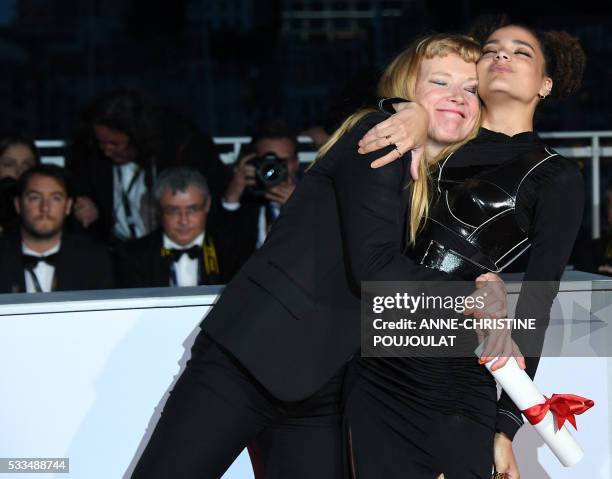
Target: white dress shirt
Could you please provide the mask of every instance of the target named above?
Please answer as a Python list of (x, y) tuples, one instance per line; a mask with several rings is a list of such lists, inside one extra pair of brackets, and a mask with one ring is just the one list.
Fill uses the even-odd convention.
[(271, 213), (272, 221), (274, 221), (279, 214), (280, 210), (280, 204), (275, 202), (268, 202), (268, 204), (260, 207), (259, 211), (258, 222), (258, 233), (256, 247), (257, 248), (261, 247), (265, 240), (269, 231), (271, 225), (271, 221), (268, 225), (268, 220), (266, 216), (266, 208), (267, 206), (271, 209)]
[[(33, 270), (36, 277), (43, 292), (50, 292), (52, 289), (55, 267), (41, 260)], [(22, 243), (22, 253), (25, 254), (38, 257), (47, 256), (58, 252), (61, 246), (61, 242), (57, 244), (57, 245), (42, 253), (34, 251)], [(37, 292), (32, 275), (29, 271), (24, 269), (26, 292), (31, 293)]]
[[(192, 259), (187, 254), (183, 254), (179, 261), (173, 263), (172, 267), (174, 271), (176, 280), (176, 285), (170, 284), (172, 286), (198, 286), (198, 273), (199, 263), (198, 259)], [(203, 232), (190, 243), (186, 245), (179, 245), (171, 240), (166, 234), (163, 234), (163, 248), (182, 249), (188, 249), (195, 245), (202, 247), (204, 239), (205, 233)]]

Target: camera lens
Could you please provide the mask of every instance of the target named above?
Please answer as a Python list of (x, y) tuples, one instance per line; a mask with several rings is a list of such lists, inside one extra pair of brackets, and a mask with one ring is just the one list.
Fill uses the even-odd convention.
[(281, 159), (272, 153), (268, 153), (255, 161), (256, 165), (256, 176), (263, 189), (266, 189), (278, 185), (287, 178), (287, 169), (286, 162)]

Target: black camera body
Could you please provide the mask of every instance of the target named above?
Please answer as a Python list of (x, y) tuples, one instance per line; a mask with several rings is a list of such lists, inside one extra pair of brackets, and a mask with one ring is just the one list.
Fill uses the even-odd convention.
[(271, 152), (269, 152), (263, 155), (252, 159), (248, 163), (255, 167), (255, 175), (256, 185), (251, 188), (252, 193), (257, 194), (264, 194), (266, 190), (283, 182), (288, 178), (287, 162)]

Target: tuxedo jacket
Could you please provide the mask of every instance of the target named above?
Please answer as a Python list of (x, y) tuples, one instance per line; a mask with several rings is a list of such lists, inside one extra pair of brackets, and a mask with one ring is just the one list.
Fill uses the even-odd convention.
[[(74, 235), (64, 232), (62, 236), (61, 246), (57, 254), (54, 277), (54, 291), (106, 289), (114, 287), (114, 280), (111, 259), (106, 247), (86, 237)], [(22, 245), (21, 236), (18, 230), (10, 233), (0, 239), (0, 293), (13, 293), (26, 292), (24, 269), (22, 259)]]
[(344, 366), (360, 346), (360, 282), (367, 281), (447, 280), (449, 275), (417, 265), (403, 254), (406, 237), (406, 218), (409, 199), (409, 155), (382, 168), (372, 169), (369, 162), (392, 150), (387, 148), (373, 154), (361, 155), (357, 153), (357, 141), (373, 126), (386, 118), (386, 114), (372, 114), (363, 119), (347, 133), (306, 173), (275, 222), (263, 246), (255, 252), (225, 289), (212, 309), (201, 323), (203, 334), (211, 337), (242, 363), (266, 389), (279, 399), (286, 401), (299, 401), (313, 394)]
[[(230, 273), (230, 279), (235, 274), (257, 249), (257, 244), (259, 237), (259, 226), (261, 209), (270, 203), (264, 198), (245, 193), (240, 200), (240, 207), (235, 210), (228, 210), (220, 206), (216, 211), (214, 219), (218, 225), (223, 225), (225, 232), (232, 237), (232, 244), (231, 251), (228, 251), (228, 258), (227, 269)], [(303, 171), (300, 171), (294, 180), (299, 184), (303, 175)]]
[[(129, 242), (117, 248), (117, 277), (120, 287), (166, 287), (170, 285), (170, 273), (173, 260), (169, 257), (161, 254), (163, 246), (163, 230), (157, 230), (141, 238)], [(228, 274), (225, 266), (227, 262), (226, 255), (226, 245), (221, 236), (217, 242), (216, 235), (211, 234), (217, 255), (219, 266), (219, 275), (207, 276), (205, 272), (200, 284), (225, 284), (228, 280)]]
[(217, 224), (222, 224), (224, 228), (232, 238), (231, 248), (228, 252), (226, 267), (230, 279), (239, 270), (255, 251), (257, 243), (259, 231), (259, 223), (260, 209), (266, 202), (246, 195), (241, 201), (240, 208), (233, 211), (227, 210), (220, 206), (215, 217)]

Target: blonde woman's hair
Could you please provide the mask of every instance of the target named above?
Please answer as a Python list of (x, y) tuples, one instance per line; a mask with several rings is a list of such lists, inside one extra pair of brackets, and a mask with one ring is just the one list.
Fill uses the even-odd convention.
[[(419, 68), (423, 60), (438, 57), (443, 57), (449, 54), (456, 54), (468, 63), (476, 63), (481, 55), (481, 47), (476, 41), (469, 37), (463, 35), (447, 34), (436, 34), (419, 39), (397, 56), (384, 71), (378, 83), (377, 92), (380, 97), (398, 97), (414, 101)], [(414, 244), (418, 232), (427, 217), (429, 208), (430, 169), (461, 146), (476, 136), (480, 123), (480, 112), (473, 129), (463, 141), (446, 146), (435, 158), (425, 158), (419, 165), (419, 179), (411, 183), (411, 205), (408, 224), (408, 235), (410, 242)], [(327, 153), (337, 141), (363, 118), (369, 114), (379, 111), (371, 108), (360, 110), (349, 116), (320, 149), (317, 155), (317, 160)]]

